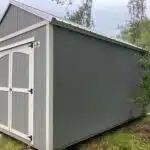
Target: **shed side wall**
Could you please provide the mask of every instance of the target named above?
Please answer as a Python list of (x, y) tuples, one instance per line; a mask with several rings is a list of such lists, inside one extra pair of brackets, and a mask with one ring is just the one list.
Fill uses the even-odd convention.
[(130, 99), (132, 94), (135, 90), (140, 80), (141, 72), (137, 63), (137, 59), (135, 51), (126, 48), (115, 44), (108, 43), (104, 41), (88, 36), (75, 32), (54, 25), (54, 145), (55, 149), (61, 148), (77, 142), (95, 134), (102, 132), (122, 123), (126, 121), (132, 117), (138, 117), (140, 114), (138, 107), (131, 103)]
[[(34, 145), (37, 149), (44, 150), (45, 150), (45, 140), (46, 134), (45, 136), (46, 131), (45, 126), (46, 128), (46, 123), (45, 125), (46, 119), (46, 115), (45, 117), (46, 111), (46, 58), (46, 28), (45, 26), (40, 28), (29, 32), (11, 39), (4, 42), (0, 43), (0, 47), (3, 47), (20, 41), (33, 37), (35, 37), (35, 40), (40, 42), (40, 47), (36, 47), (34, 50), (34, 73), (35, 71), (34, 78), (34, 129), (33, 133), (34, 139)], [(0, 105), (4, 105), (2, 104), (0, 104)], [(18, 122), (19, 124), (19, 119)]]
[(39, 17), (25, 11), (12, 5), (11, 5), (8, 10), (5, 16), (5, 17), (0, 25), (0, 38), (1, 38), (7, 35), (20, 30), (37, 23), (43, 21), (43, 19)]

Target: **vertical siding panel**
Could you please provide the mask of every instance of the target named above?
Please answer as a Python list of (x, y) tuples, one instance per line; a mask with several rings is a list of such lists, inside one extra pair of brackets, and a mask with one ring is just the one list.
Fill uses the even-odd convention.
[[(46, 108), (45, 105), (46, 107), (46, 47), (45, 43), (46, 39), (45, 40), (46, 34), (46, 28), (45, 30), (41, 30), (37, 33), (35, 34), (39, 37), (40, 37), (41, 46), (40, 48), (36, 48), (35, 55), (35, 84), (34, 86), (36, 87), (35, 91), (35, 95), (34, 97), (36, 101), (35, 105), (34, 123), (35, 123), (34, 127), (34, 131), (38, 131), (39, 132), (35, 132), (34, 139), (35, 137), (35, 144), (38, 145), (39, 145), (41, 142), (44, 147), (44, 150), (45, 150), (45, 140), (46, 134), (45, 136), (46, 131), (45, 126), (46, 128), (46, 116), (45, 112)], [(45, 137), (39, 135), (43, 134), (44, 132)], [(39, 40), (38, 38), (37, 40)]]
[(0, 123), (6, 126), (8, 126), (8, 92), (2, 91), (0, 91)]
[(28, 135), (28, 115), (27, 117), (28, 113), (28, 97), (29, 95), (25, 93), (23, 93), (13, 92), (12, 97), (12, 118), (13, 116), (12, 123), (12, 128), (16, 130), (20, 131), (20, 132), (25, 134)]
[(22, 29), (34, 24), (38, 23), (39, 22), (43, 21), (43, 19), (38, 17), (39, 16), (36, 16), (21, 9), (11, 5), (9, 8), (7, 13), (5, 17), (0, 25), (0, 38), (1, 38), (7, 35), (15, 32)]
[[(0, 91), (0, 123), (4, 125), (8, 126), (8, 92), (2, 91)], [(1, 57), (0, 58), (0, 87), (6, 87), (7, 89), (8, 85), (8, 76), (9, 60), (9, 55), (7, 54)]]

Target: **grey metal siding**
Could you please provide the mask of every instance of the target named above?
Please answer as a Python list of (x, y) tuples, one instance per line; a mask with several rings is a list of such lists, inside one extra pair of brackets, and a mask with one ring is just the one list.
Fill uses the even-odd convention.
[[(0, 123), (7, 126), (8, 124), (8, 92), (2, 90), (1, 92), (0, 90), (0, 112), (1, 110), (0, 117)], [(7, 54), (1, 57), (0, 58), (0, 87), (6, 87), (7, 89), (8, 85), (8, 73), (9, 59), (9, 55)]]
[(0, 123), (7, 126), (8, 124), (8, 92), (2, 91), (0, 91), (0, 113), (1, 111), (0, 116)]
[(28, 54), (15, 52), (14, 54), (13, 52), (13, 62), (12, 77), (12, 86), (16, 88), (29, 88), (29, 56)]
[(6, 55), (1, 57), (0, 60), (0, 87), (8, 87), (8, 75), (9, 61), (9, 55), (8, 54)]
[(27, 93), (23, 93), (13, 92), (12, 97), (12, 128), (25, 134), (28, 135), (28, 95)]
[(7, 35), (22, 29), (34, 24), (38, 23), (39, 22), (43, 21), (43, 19), (36, 16), (21, 9), (11, 5), (9, 8), (7, 13), (5, 17), (0, 25), (0, 38), (1, 38)]
[(132, 103), (130, 99), (136, 88), (136, 87), (140, 80), (141, 74), (137, 61), (136, 52), (124, 47), (88, 36), (63, 28), (54, 25), (54, 148), (57, 149), (64, 147), (77, 142), (95, 134), (102, 132), (122, 123), (133, 117), (138, 117), (140, 114), (140, 109), (134, 104), (130, 104)]
[(46, 125), (45, 124), (46, 120), (45, 116), (46, 112), (46, 105), (45, 101), (46, 97), (46, 59), (45, 60), (46, 56), (46, 28), (45, 26), (40, 28), (24, 34), (6, 41), (1, 43), (0, 42), (0, 47), (2, 47), (13, 43), (18, 42), (25, 39), (30, 38), (34, 36), (36, 41), (40, 41), (40, 47), (36, 47), (34, 51), (34, 93), (34, 135), (34, 146), (39, 149), (41, 150), (45, 150), (45, 136), (46, 128), (45, 130)]

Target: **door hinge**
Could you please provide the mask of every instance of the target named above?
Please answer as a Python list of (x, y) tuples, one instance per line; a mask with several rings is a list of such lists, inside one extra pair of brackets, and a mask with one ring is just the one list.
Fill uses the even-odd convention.
[(30, 43), (29, 47), (33, 48), (34, 47), (34, 43), (32, 43), (34, 42)]
[(32, 135), (28, 136), (28, 137), (30, 140), (31, 142), (33, 139)]
[(30, 94), (33, 94), (33, 89), (32, 88), (29, 90)]

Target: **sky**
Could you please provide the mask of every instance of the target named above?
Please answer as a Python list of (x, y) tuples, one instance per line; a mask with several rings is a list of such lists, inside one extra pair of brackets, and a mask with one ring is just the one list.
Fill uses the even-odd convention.
[[(106, 35), (109, 36), (114, 37), (118, 34), (119, 34), (118, 26), (120, 25), (124, 25), (127, 20), (129, 20), (129, 16), (127, 7), (128, 1), (129, 0), (93, 0), (93, 16), (95, 28), (96, 31)], [(17, 0), (19, 1), (37, 8), (42, 10), (47, 11), (60, 17), (62, 17), (64, 16), (67, 9), (67, 7), (65, 6), (61, 6), (56, 4), (56, 2), (52, 2), (51, 0)], [(8, 0), (1, 0), (0, 3), (0, 14), (1, 16), (8, 4)], [(80, 1), (82, 0), (73, 0), (73, 5), (69, 7), (69, 10), (73, 10), (77, 8), (80, 4)], [(150, 8), (150, 0), (146, 0), (148, 1), (148, 7), (146, 8)], [(147, 12), (148, 16), (150, 16), (150, 9), (148, 9)]]

